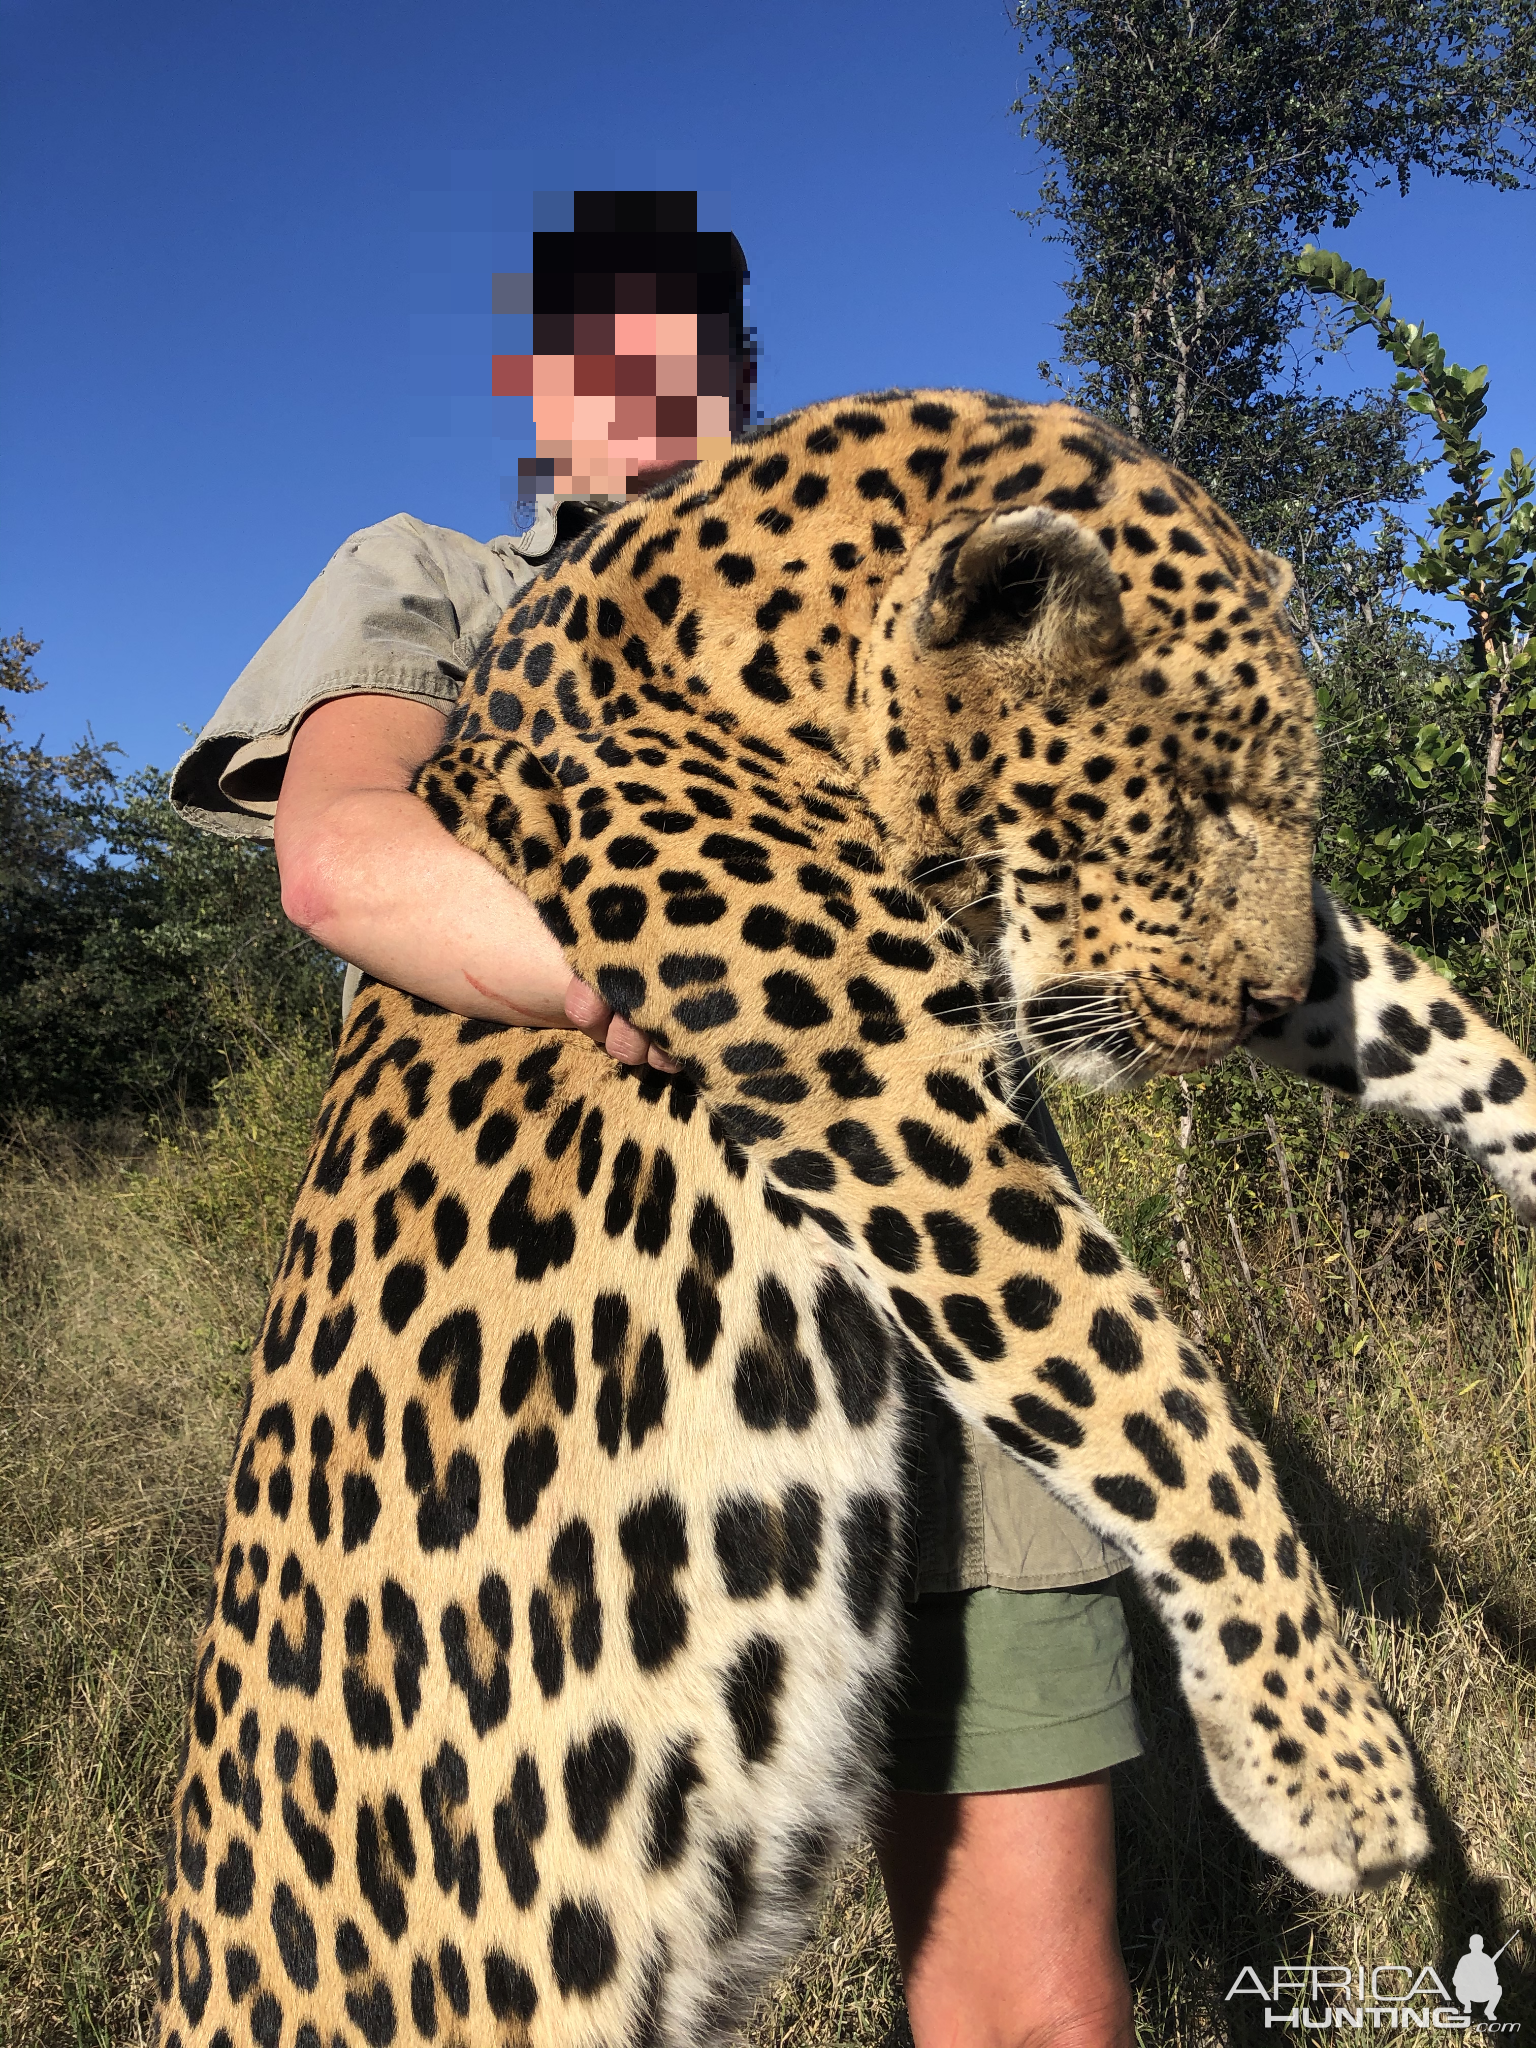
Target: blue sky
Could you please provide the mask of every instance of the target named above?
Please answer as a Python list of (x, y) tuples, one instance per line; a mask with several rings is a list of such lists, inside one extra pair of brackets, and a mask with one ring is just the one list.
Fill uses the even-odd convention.
[[(519, 453), (488, 396), (489, 271), (517, 268), (531, 191), (606, 185), (696, 186), (739, 233), (753, 272), (751, 309), (765, 339), (760, 396), (769, 412), (840, 391), (892, 383), (973, 384), (1038, 396), (1037, 361), (1051, 352), (1066, 256), (1013, 218), (1034, 196), (1033, 162), (1007, 111), (1026, 70), (1004, 7), (987, 0), (937, 8), (928, 0), (783, 0), (771, 11), (680, 0), (640, 8), (593, 0), (536, 8), (517, 0), (375, 0), (368, 8), (288, 0), (0, 1), (0, 630), (42, 639), (46, 695), (20, 704), (20, 729), (63, 747), (88, 724), (137, 763), (169, 765), (261, 640), (351, 530), (401, 509), (485, 536), (505, 522), (499, 482)], [(1429, 318), (1458, 360), (1492, 366), (1491, 446), (1536, 443), (1536, 197), (1424, 182), (1406, 202), (1380, 194), (1340, 241), (1353, 260), (1390, 281), (1402, 314)], [(1385, 367), (1357, 343), (1358, 376), (1376, 379)]]

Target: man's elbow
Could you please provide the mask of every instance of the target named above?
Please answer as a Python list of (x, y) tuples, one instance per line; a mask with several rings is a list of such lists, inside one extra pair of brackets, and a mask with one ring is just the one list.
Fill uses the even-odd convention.
[(341, 951), (340, 939), (348, 924), (346, 894), (334, 848), (328, 847), (322, 835), (305, 835), (285, 845), (279, 840), (278, 857), (281, 903), (284, 914), (296, 927), (332, 951)]

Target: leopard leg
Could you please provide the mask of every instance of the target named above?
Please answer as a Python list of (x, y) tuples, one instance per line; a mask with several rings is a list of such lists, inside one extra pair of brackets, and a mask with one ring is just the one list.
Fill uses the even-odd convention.
[(1470, 1154), (1509, 1199), (1519, 1221), (1536, 1224), (1536, 1070), (1522, 1052), (1436, 973), (1316, 884), (1317, 951), (1312, 982), (1305, 1002), (1257, 1031), (1250, 1042), (1255, 1057), (1328, 1088), (1368, 1109), (1389, 1109), (1430, 1122)]
[[(683, 914), (650, 916), (642, 892), (614, 879), (605, 848), (612, 837), (622, 873), (638, 858), (622, 795), (584, 786), (580, 849), (552, 872), (548, 848), (572, 837), (562, 792), (532, 758), (503, 743), (494, 756), (462, 746), (451, 757), (461, 836), (541, 888), (540, 905), (577, 971), (673, 1050), (745, 1169), (761, 1176), (764, 1199), (831, 1239), (887, 1303), (955, 1408), (1033, 1466), (1052, 1489), (1129, 1553), (1178, 1646), (1182, 1680), (1217, 1793), (1252, 1837), (1318, 1890), (1339, 1891), (1384, 1880), (1428, 1852), (1413, 1763), (1378, 1694), (1341, 1645), (1335, 1611), (1280, 1496), (1270, 1464), (1239, 1410), (1095, 1217), (1011, 1114), (988, 1043), (975, 960), (916, 896), (889, 883), (879, 839), (846, 807), (822, 830), (795, 828), (810, 853), (777, 888), (766, 847), (723, 836), (691, 848)], [(832, 1298), (818, 1307), (832, 1346), (856, 1355), (864, 1339)], [(702, 919), (723, 927), (707, 953), (695, 934)], [(799, 956), (820, 963), (815, 982), (790, 963)]]

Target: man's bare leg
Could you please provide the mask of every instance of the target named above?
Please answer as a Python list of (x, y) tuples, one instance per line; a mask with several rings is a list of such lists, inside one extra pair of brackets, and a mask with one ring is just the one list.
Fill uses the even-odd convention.
[(1134, 2048), (1130, 1992), (1116, 1930), (1113, 1813), (1108, 1771), (1062, 1783), (994, 1794), (890, 1794), (877, 1847), (890, 1905), (916, 2048)]

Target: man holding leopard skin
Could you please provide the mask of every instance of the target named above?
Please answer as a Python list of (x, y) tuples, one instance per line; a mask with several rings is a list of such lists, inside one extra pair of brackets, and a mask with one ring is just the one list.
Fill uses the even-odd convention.
[[(576, 978), (525, 896), (446, 832), (408, 789), (415, 770), (439, 745), (473, 653), (553, 552), (626, 491), (647, 489), (676, 464), (718, 449), (747, 419), (752, 367), (741, 305), (745, 266), (733, 236), (696, 233), (692, 194), (576, 194), (574, 232), (534, 236), (534, 356), (511, 373), (533, 399), (542, 492), (530, 531), (482, 544), (400, 514), (352, 537), (248, 666), (176, 771), (172, 800), (192, 822), (226, 834), (275, 837), (287, 914), (352, 964), (349, 997), (362, 971), (466, 1016), (546, 1028), (568, 1022), (625, 1063), (673, 1064)], [(1125, 1561), (999, 1447), (936, 1401), (924, 1419), (910, 1538), (914, 1570), (902, 1701), (890, 1725), (890, 1799), (879, 1845), (917, 2048), (946, 2043), (1122, 2048), (1132, 2040), (1129, 1991), (1116, 1937), (1110, 1766), (1139, 1753), (1123, 1614), (1109, 1580)], [(1030, 1118), (1060, 1159), (1060, 1143), (1037, 1102)]]

